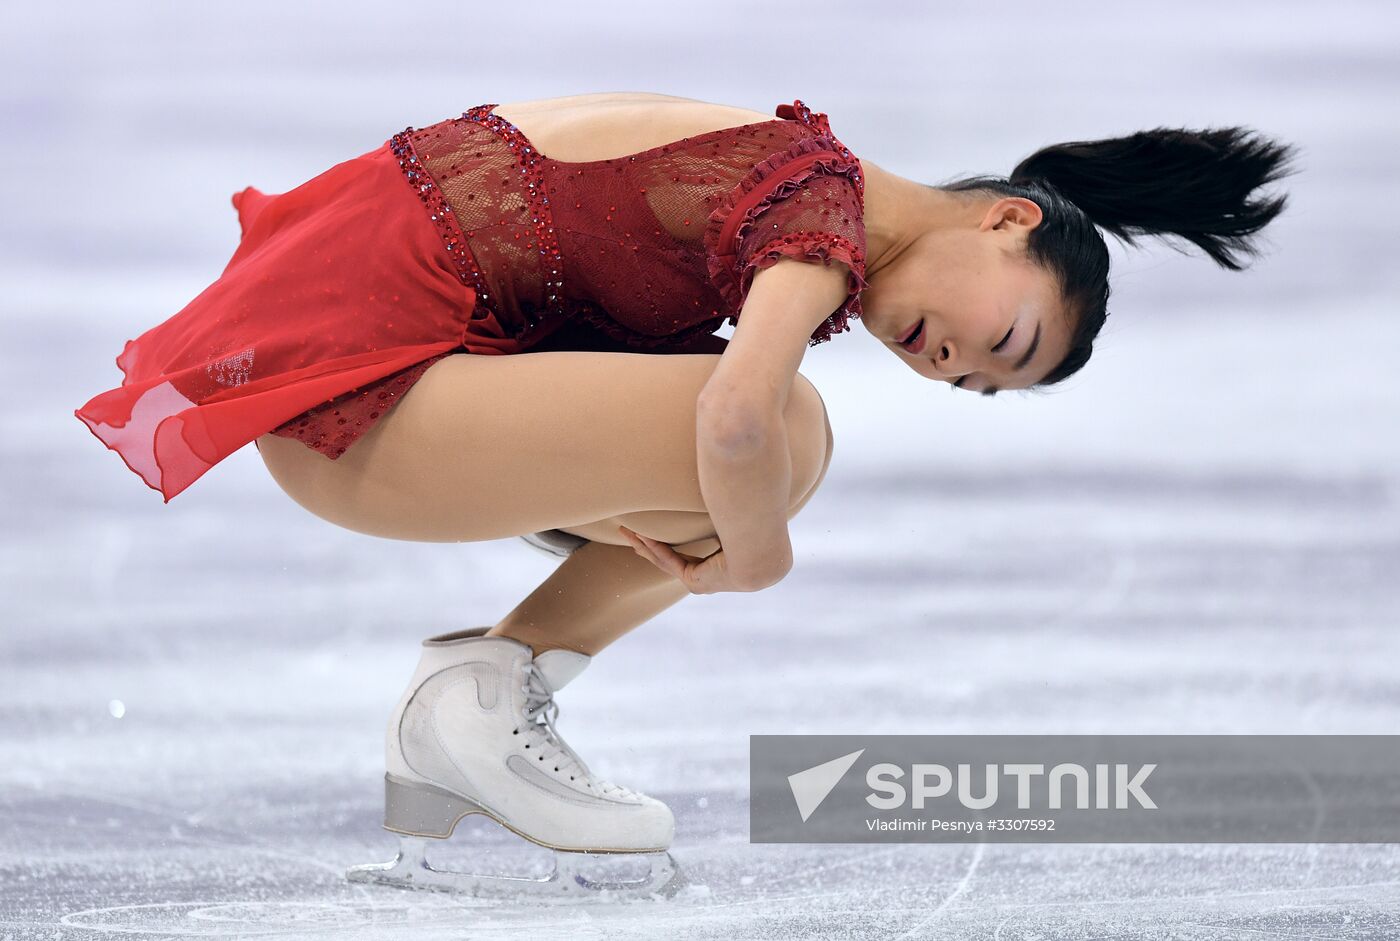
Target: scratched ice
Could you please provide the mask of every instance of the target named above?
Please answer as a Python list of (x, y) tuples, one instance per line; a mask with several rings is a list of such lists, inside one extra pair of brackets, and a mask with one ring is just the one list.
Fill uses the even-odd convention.
[[(629, 11), (590, 3), (550, 33), (504, 7), (434, 12), (434, 29), (388, 5), (312, 8), (257, 0), (239, 5), (8, 7), (4, 125), (24, 142), (1, 150), (4, 414), (0, 647), (0, 939), (123, 937), (548, 938), (1376, 938), (1400, 936), (1400, 856), (1389, 846), (758, 846), (747, 843), (747, 735), (794, 732), (1394, 732), (1400, 725), (1400, 475), (1399, 266), (1393, 264), (1396, 126), (1400, 17), (1374, 5), (1175, 4), (1159, 11), (1024, 3), (986, 19), (945, 5), (880, 4), (831, 11), (725, 3), (675, 42), (658, 18), (642, 40)], [(445, 545), (379, 541), (330, 527), (289, 503), (249, 447), (166, 507), (78, 424), (70, 409), (118, 379), (112, 360), (126, 338), (170, 315), (216, 276), (238, 233), (227, 195), (249, 183), (274, 193), (385, 138), (479, 102), (641, 87), (762, 108), (798, 96), (832, 115), (845, 141), (889, 170), (930, 181), (1000, 169), (1045, 143), (1165, 124), (1248, 123), (1303, 145), (1305, 172), (1290, 183), (1295, 205), (1270, 234), (1271, 254), (1243, 276), (1163, 248), (1115, 253), (1113, 316), (1090, 368), (1061, 391), (988, 400), (932, 387), (901, 369), (860, 330), (811, 352), (802, 368), (824, 393), (838, 444), (826, 485), (793, 524), (797, 569), (772, 591), (691, 599), (616, 645), (561, 697), (561, 727), (595, 769), (668, 800), (679, 817), (674, 853), (698, 887), (672, 902), (562, 907), (464, 900), (348, 885), (345, 867), (390, 857), (395, 842), (379, 828), (382, 724), (427, 635), (500, 617), (549, 567), (518, 541)], [(439, 859), (520, 868), (545, 865), (544, 854), (475, 821)], [(760, 76), (780, 35), (807, 50), (777, 81)]]

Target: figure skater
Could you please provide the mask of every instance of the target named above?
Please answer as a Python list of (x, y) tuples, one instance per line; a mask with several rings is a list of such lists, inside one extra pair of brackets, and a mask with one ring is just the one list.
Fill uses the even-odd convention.
[[(1292, 148), (1240, 127), (1147, 130), (1122, 137), (1048, 145), (1018, 163), (1008, 177), (976, 176), (934, 186), (902, 178), (853, 153), (801, 99), (766, 113), (664, 95), (615, 93), (472, 107), (460, 116), (404, 132), (278, 196), (247, 188), (233, 196), (243, 238), (221, 276), (177, 314), (127, 344), (117, 360), (125, 379), (74, 413), (168, 502), (219, 461), (253, 440), (274, 480), (299, 506), (336, 525), (382, 538), (444, 542), (521, 538), (564, 561), (499, 622), (431, 637), (386, 729), (385, 827), (404, 838), (395, 863), (354, 868), (351, 878), (476, 891), (494, 877), (430, 869), (422, 855), (426, 840), (447, 838), (464, 815), (482, 812), (530, 841), (558, 850), (556, 873), (534, 884), (551, 893), (601, 885), (571, 868), (577, 853), (640, 853), (654, 864), (647, 877), (624, 885), (644, 893), (675, 884), (672, 814), (663, 802), (595, 776), (554, 730), (555, 695), (610, 643), (691, 594), (761, 590), (783, 579), (794, 563), (786, 525), (822, 484), (834, 446), (822, 399), (799, 369), (805, 350), (861, 324), (904, 368), (978, 395), (1057, 384), (1084, 366), (1107, 315), (1109, 256), (1100, 228), (1132, 245), (1136, 235), (1180, 236), (1232, 271), (1259, 251), (1251, 238), (1284, 209), (1285, 198), (1254, 193), (1291, 171)], [(731, 341), (713, 335), (726, 321), (735, 327)]]

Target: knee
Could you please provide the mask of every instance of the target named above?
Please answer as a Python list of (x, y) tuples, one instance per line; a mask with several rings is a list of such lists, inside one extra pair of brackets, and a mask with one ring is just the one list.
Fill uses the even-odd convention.
[(822, 399), (815, 386), (799, 372), (794, 378), (784, 415), (791, 462), (791, 483), (790, 506), (794, 511), (804, 504), (823, 479), (829, 465), (834, 442), (828, 415)]

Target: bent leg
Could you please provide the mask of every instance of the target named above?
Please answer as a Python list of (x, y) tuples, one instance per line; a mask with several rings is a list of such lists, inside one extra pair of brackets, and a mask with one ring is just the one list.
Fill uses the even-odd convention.
[[(718, 361), (719, 354), (651, 354), (560, 351), (500, 357), (450, 355), (431, 367), (388, 414), (336, 462), (294, 440), (268, 434), (257, 443), (271, 474), (293, 500), (317, 516), (352, 530), (386, 538), (428, 541), (472, 541), (504, 538), (542, 529), (562, 528), (595, 541), (576, 552), (500, 624), (500, 629), (540, 649), (561, 645), (592, 654), (688, 594), (678, 582), (638, 557), (615, 530), (618, 522), (700, 559), (719, 548), (699, 490), (695, 444), (695, 401)], [(792, 466), (792, 514), (805, 504), (825, 473), (831, 449), (830, 427), (816, 388), (799, 374), (784, 415)]]
[[(672, 542), (659, 533), (690, 534), (702, 530), (712, 535), (687, 543), (671, 543), (677, 553), (703, 559), (721, 548), (707, 514), (670, 511), (642, 511), (568, 530), (596, 540), (574, 552), (552, 575), (493, 628), (490, 634), (508, 636), (532, 646), (538, 652), (558, 646), (592, 655), (689, 595), (683, 585), (640, 557), (629, 546), (607, 543), (617, 535), (615, 526), (621, 524), (665, 542)], [(819, 417), (824, 448), (817, 478), (788, 511), (791, 520), (815, 494), (828, 469), (834, 442), (827, 413), (814, 387), (800, 374), (793, 394), (806, 397), (806, 403), (793, 412), (792, 420), (814, 422)], [(811, 440), (813, 427), (788, 424), (789, 439)]]

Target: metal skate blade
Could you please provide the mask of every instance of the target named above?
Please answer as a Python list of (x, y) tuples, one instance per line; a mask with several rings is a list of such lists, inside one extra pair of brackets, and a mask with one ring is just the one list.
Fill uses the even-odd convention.
[(582, 859), (599, 860), (617, 855), (556, 852), (553, 871), (541, 878), (463, 872), (433, 868), (426, 859), (426, 838), (401, 836), (399, 853), (392, 862), (354, 866), (347, 870), (346, 877), (351, 882), (451, 892), (475, 896), (529, 894), (533, 896), (617, 898), (670, 897), (685, 885), (685, 880), (672, 856), (667, 852), (625, 854), (625, 858), (648, 861), (649, 871), (637, 879), (593, 879), (582, 871)]

